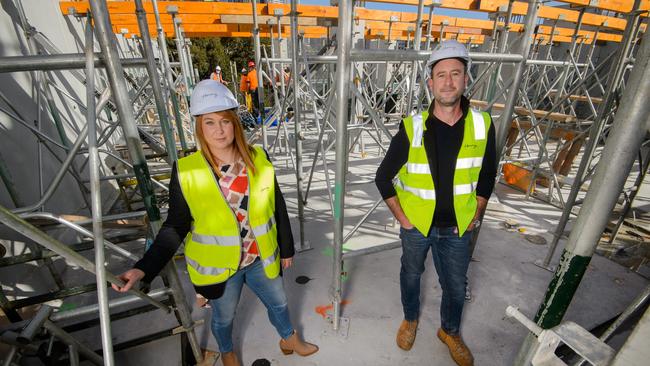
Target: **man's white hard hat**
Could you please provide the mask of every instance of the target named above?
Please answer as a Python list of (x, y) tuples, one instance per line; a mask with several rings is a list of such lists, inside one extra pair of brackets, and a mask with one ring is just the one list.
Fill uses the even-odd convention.
[(470, 61), (469, 53), (464, 45), (455, 40), (448, 40), (440, 43), (432, 52), (426, 66), (427, 73), (430, 77), (433, 65), (441, 60), (451, 58), (459, 58), (465, 60), (469, 67)]
[(195, 86), (190, 99), (190, 112), (193, 116), (197, 116), (209, 113), (238, 108), (239, 105), (236, 99), (228, 88), (221, 83), (211, 79), (207, 79), (199, 82)]
[(221, 71), (221, 67), (220, 66), (216, 66), (215, 70), (217, 71)]

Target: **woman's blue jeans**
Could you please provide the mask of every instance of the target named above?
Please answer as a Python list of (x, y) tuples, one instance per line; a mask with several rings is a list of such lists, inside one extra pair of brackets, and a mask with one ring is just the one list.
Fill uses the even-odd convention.
[(441, 327), (447, 333), (453, 335), (459, 335), (461, 319), (465, 298), (466, 276), (470, 259), (470, 253), (469, 249), (471, 236), (471, 232), (467, 232), (460, 238), (455, 227), (442, 228), (432, 227), (427, 238), (416, 229), (400, 229), (400, 237), (402, 241), (402, 250), (400, 277), (401, 298), (405, 319), (411, 321), (418, 319), (420, 308), (420, 279), (425, 267), (424, 262), (430, 248), (432, 253), (433, 260), (442, 290), (442, 297), (440, 309)]
[(269, 279), (265, 274), (261, 260), (257, 260), (244, 268), (237, 271), (233, 276), (228, 279), (223, 295), (219, 299), (210, 300), (212, 312), (211, 328), (219, 347), (220, 352), (229, 352), (233, 351), (232, 336), (233, 322), (244, 282), (251, 289), (267, 308), (268, 317), (280, 336), (285, 339), (292, 335), (294, 330), (290, 321), (287, 300), (283, 286), (282, 277), (278, 276), (274, 279)]

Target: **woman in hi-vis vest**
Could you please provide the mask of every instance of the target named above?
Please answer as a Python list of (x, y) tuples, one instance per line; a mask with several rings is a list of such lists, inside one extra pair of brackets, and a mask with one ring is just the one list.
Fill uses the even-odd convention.
[(124, 273), (119, 277), (127, 283), (122, 287), (113, 286), (117, 291), (126, 292), (141, 279), (150, 282), (173, 256), (183, 240), (188, 273), (197, 293), (207, 299), (212, 310), (211, 328), (219, 346), (224, 366), (241, 366), (240, 361), (233, 350), (232, 337), (233, 320), (244, 282), (258, 296), (267, 309), (269, 319), (281, 338), (278, 346), (284, 354), (296, 353), (304, 357), (318, 351), (318, 346), (300, 340), (291, 323), (280, 270), (291, 267), (294, 253), (293, 239), (285, 202), (276, 180), (273, 167), (263, 149), (248, 144), (236, 112), (239, 103), (224, 85), (213, 80), (203, 80), (196, 85), (191, 98), (190, 112), (196, 119), (196, 131), (199, 151), (178, 161), (172, 169), (168, 216), (153, 244), (134, 268)]

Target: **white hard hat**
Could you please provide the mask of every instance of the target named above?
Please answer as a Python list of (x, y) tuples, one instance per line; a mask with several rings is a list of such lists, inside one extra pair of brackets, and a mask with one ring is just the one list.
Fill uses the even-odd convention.
[(426, 66), (427, 71), (429, 76), (431, 75), (432, 68), (435, 63), (441, 60), (451, 58), (459, 58), (465, 60), (468, 65), (470, 64), (470, 59), (468, 51), (464, 45), (455, 40), (448, 40), (440, 43), (432, 52)]
[(217, 71), (221, 71), (221, 67), (220, 66), (216, 66), (215, 70)]
[(192, 116), (197, 116), (213, 112), (218, 112), (231, 109), (238, 108), (239, 104), (229, 89), (221, 83), (211, 79), (207, 79), (201, 81), (195, 85), (190, 100), (190, 112)]

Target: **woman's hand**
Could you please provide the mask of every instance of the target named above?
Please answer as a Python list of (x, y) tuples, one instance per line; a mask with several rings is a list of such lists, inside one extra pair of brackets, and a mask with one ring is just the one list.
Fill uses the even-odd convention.
[(116, 291), (124, 293), (128, 291), (140, 280), (145, 276), (145, 273), (139, 269), (134, 268), (127, 271), (117, 277), (125, 282), (125, 283), (122, 287), (112, 284), (112, 288)]
[(292, 266), (293, 262), (293, 257), (289, 257), (291, 258), (285, 258), (281, 259), (281, 263), (282, 269), (286, 269)]

